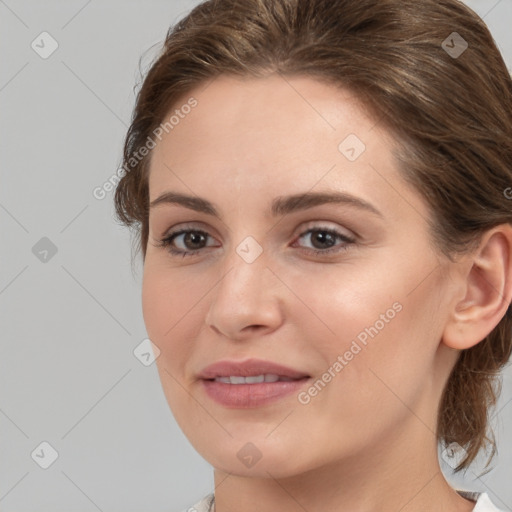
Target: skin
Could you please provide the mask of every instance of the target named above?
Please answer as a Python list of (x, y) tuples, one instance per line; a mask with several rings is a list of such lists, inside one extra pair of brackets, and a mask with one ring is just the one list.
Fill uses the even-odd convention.
[[(198, 452), (214, 467), (216, 511), (378, 511), (471, 511), (475, 504), (459, 496), (444, 479), (438, 462), (435, 432), (437, 409), (444, 385), (460, 351), (481, 341), (502, 318), (512, 297), (511, 226), (502, 225), (487, 233), (477, 251), (451, 262), (432, 247), (427, 226), (429, 211), (422, 197), (402, 180), (392, 154), (394, 142), (386, 130), (366, 113), (353, 94), (310, 78), (273, 76), (257, 79), (222, 76), (191, 91), (177, 107), (193, 96), (199, 104), (159, 141), (152, 153), (149, 180), (150, 202), (168, 190), (198, 196), (216, 204), (221, 219), (174, 204), (160, 204), (150, 210), (150, 229), (143, 275), (143, 314), (149, 337), (161, 352), (156, 361), (165, 396), (178, 424)], [(300, 404), (295, 393), (270, 405), (249, 409), (229, 409), (212, 401), (204, 392), (196, 374), (206, 366), (221, 359), (265, 358), (303, 371), (317, 380), (342, 355), (365, 328), (375, 324), (397, 302), (403, 309), (307, 404)], [(343, 191), (373, 204), (381, 216), (348, 204), (326, 204), (276, 217), (269, 215), (272, 198), (309, 191)], [(185, 226), (209, 233), (202, 246), (179, 237), (173, 241), (176, 250), (199, 250), (194, 256), (172, 255), (157, 243), (171, 231)], [(351, 133), (365, 144), (365, 150), (352, 162), (337, 147)], [(251, 264), (243, 260), (235, 250), (250, 235), (264, 250)], [(348, 244), (338, 237), (322, 245), (308, 229), (327, 227), (356, 240)], [(236, 453), (250, 441), (262, 457), (252, 468), (241, 463)], [(332, 246), (340, 251), (325, 255), (311, 252)]]

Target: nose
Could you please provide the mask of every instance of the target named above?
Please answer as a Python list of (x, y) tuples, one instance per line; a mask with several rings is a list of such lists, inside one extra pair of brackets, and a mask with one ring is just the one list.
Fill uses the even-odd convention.
[(277, 329), (283, 323), (283, 304), (281, 294), (284, 287), (282, 283), (271, 269), (267, 267), (267, 261), (263, 252), (255, 261), (248, 263), (234, 251), (232, 255), (226, 260), (223, 274), (219, 281), (210, 294), (210, 304), (205, 320), (208, 327), (215, 331), (217, 335), (222, 335), (232, 340), (243, 341), (255, 336), (260, 337)]

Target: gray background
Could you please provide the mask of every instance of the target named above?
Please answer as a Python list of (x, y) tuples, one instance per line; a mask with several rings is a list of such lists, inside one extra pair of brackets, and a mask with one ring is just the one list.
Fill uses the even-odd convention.
[[(0, 0), (0, 141), (2, 157), (0, 199), (0, 307), (2, 338), (0, 344), (0, 508), (1, 512), (116, 511), (177, 511), (191, 505), (213, 488), (213, 469), (197, 454), (176, 425), (163, 395), (155, 365), (145, 366), (132, 352), (146, 337), (140, 302), (142, 268), (138, 260), (132, 270), (130, 233), (113, 221), (112, 192), (100, 201), (93, 196), (93, 190), (108, 180), (120, 165), (122, 143), (134, 102), (133, 86), (139, 81), (139, 58), (144, 71), (170, 26), (197, 4), (197, 0), (106, 1), (82, 0), (70, 1)], [(449, 465), (442, 463), (447, 478), (459, 487), (487, 491), (500, 508), (512, 511), (512, 488), (509, 484), (512, 463), (512, 374), (509, 367), (495, 418), (500, 451), (491, 472), (477, 479), (482, 467), (476, 463), (464, 476), (452, 477)], [(487, 22), (510, 68), (512, 64), (512, 0), (474, 0), (466, 2)], [(44, 60), (30, 45), (45, 30), (59, 43), (56, 51)], [(39, 466), (50, 460), (50, 450), (39, 445), (46, 440), (58, 453), (58, 459), (45, 470)], [(47, 38), (44, 50), (51, 48)]]

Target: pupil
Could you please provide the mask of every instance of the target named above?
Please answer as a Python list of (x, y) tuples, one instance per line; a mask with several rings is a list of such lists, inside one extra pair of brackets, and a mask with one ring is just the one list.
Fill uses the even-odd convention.
[(321, 244), (323, 243), (325, 244), (327, 239), (327, 241), (329, 246), (333, 245), (328, 243), (330, 242), (328, 241), (332, 242), (333, 236), (331, 233), (319, 231), (315, 237), (313, 237), (313, 240), (319, 240)]
[(192, 246), (193, 245), (201, 242), (201, 239), (204, 238), (202, 234), (196, 233), (188, 233), (186, 236), (186, 243), (189, 241), (191, 241)]

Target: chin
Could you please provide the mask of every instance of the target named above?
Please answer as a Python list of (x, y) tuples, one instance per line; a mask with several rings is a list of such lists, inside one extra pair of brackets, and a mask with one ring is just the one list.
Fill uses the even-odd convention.
[(233, 475), (260, 478), (286, 478), (313, 469), (314, 463), (306, 458), (304, 451), (291, 444), (284, 443), (280, 440), (273, 443), (263, 435), (259, 438), (253, 437), (254, 441), (248, 441), (248, 436), (229, 438), (226, 433), (226, 438), (224, 442), (217, 440), (205, 439), (199, 444), (190, 439), (194, 447), (203, 458), (216, 469)]

